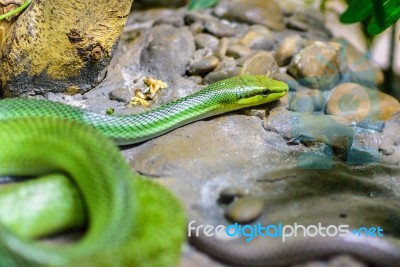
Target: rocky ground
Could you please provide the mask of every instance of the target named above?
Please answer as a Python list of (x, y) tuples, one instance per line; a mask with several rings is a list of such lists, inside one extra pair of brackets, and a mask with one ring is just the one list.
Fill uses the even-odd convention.
[[(400, 238), (400, 180), (399, 176), (400, 140), (398, 134), (400, 127), (400, 106), (397, 100), (376, 90), (383, 81), (382, 72), (345, 40), (332, 39), (330, 32), (324, 27), (324, 16), (316, 10), (292, 4), (286, 1), (258, 0), (253, 1), (225, 0), (213, 9), (197, 12), (189, 12), (185, 9), (156, 9), (132, 12), (124, 31), (118, 48), (103, 84), (83, 95), (68, 96), (50, 93), (47, 98), (103, 113), (110, 108), (117, 114), (137, 113), (192, 93), (205, 85), (224, 78), (242, 74), (263, 74), (288, 83), (291, 87), (288, 96), (277, 102), (196, 122), (144, 143), (123, 149), (123, 153), (136, 171), (157, 180), (172, 190), (182, 202), (190, 215), (209, 223), (221, 223), (258, 220), (310, 223), (349, 224), (353, 226), (379, 225), (390, 235)], [(223, 266), (186, 244), (180, 266)], [(159, 90), (152, 101), (143, 101), (138, 105), (131, 105), (132, 98), (148, 90), (144, 81), (147, 76), (165, 82), (169, 87)], [(340, 256), (322, 263), (311, 263), (300, 266), (364, 266), (364, 264), (346, 256)]]

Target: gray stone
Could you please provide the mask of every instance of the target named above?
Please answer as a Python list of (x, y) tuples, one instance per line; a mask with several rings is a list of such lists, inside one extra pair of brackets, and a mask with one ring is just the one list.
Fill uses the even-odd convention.
[(189, 65), (188, 70), (189, 73), (195, 75), (203, 75), (208, 73), (212, 71), (217, 68), (219, 63), (219, 59), (216, 57), (212, 55), (205, 57), (200, 60), (194, 62)]
[(311, 88), (323, 90), (330, 89), (341, 79), (341, 67), (343, 63), (341, 60), (340, 53), (341, 46), (337, 43), (331, 42), (328, 43), (317, 41), (303, 49), (295, 56), (288, 67), (288, 73), (298, 80), (302, 84)]
[(312, 98), (315, 109), (315, 111), (321, 111), (325, 108), (326, 102), (324, 97), (321, 91), (319, 90), (310, 90), (308, 94), (308, 95)]
[(133, 94), (128, 88), (121, 87), (115, 89), (110, 92), (109, 96), (111, 100), (115, 100), (126, 103), (129, 103), (134, 95)]
[(282, 81), (288, 84), (289, 86), (290, 91), (299, 91), (303, 89), (303, 86), (302, 86), (291, 76), (286, 73), (282, 72), (278, 72), (273, 75), (273, 78), (277, 80)]
[(187, 26), (188, 25), (195, 23), (200, 23), (204, 25), (205, 22), (210, 21), (219, 21), (218, 19), (204, 12), (189, 12), (184, 16), (184, 20)]
[(204, 25), (202, 23), (196, 22), (191, 24), (190, 24), (189, 28), (192, 32), (194, 34), (198, 34), (204, 31)]
[(186, 72), (186, 68), (195, 50), (194, 38), (191, 32), (185, 27), (177, 29), (169, 25), (160, 25), (151, 29), (148, 34), (148, 43), (145, 45), (140, 57), (140, 63), (146, 70), (148, 72), (156, 76), (157, 79), (166, 79), (172, 75), (182, 75)]
[(309, 27), (307, 23), (300, 20), (301, 19), (294, 17), (292, 17), (288, 19), (286, 23), (287, 27), (287, 28), (299, 31), (303, 31), (304, 32), (309, 30)]
[(233, 201), (250, 193), (242, 188), (236, 187), (227, 187), (222, 190), (219, 195), (218, 202), (222, 204), (229, 204)]
[(236, 44), (228, 47), (226, 55), (230, 57), (236, 58), (240, 58), (244, 56), (248, 56), (252, 51), (252, 50), (244, 46)]
[(274, 46), (275, 42), (275, 38), (273, 33), (266, 28), (262, 26), (258, 25), (253, 25), (255, 26), (250, 27), (249, 31), (238, 41), (241, 44), (252, 49), (265, 50), (271, 50)]
[(326, 28), (325, 18), (325, 14), (322, 13), (319, 9), (315, 8), (308, 8), (297, 4), (296, 13), (294, 16), (295, 17), (297, 21), (302, 22), (306, 24), (308, 28), (308, 35), (315, 37), (321, 37), (325, 40), (331, 39), (331, 35), (330, 31)]
[(290, 1), (285, 1), (280, 0), (282, 1), (277, 1), (277, 3), (280, 7), (283, 15), (286, 17), (291, 16), (295, 13), (296, 9), (296, 4), (294, 2)]
[(343, 77), (343, 81), (353, 82), (357, 83), (371, 87), (376, 87), (377, 85), (381, 85), (384, 81), (384, 76), (382, 71), (376, 66), (371, 61), (368, 54), (362, 53), (355, 48), (352, 44), (347, 41), (343, 39), (334, 40), (341, 44), (343, 48), (342, 53), (345, 58), (347, 63), (342, 68)]
[(296, 55), (303, 47), (303, 39), (298, 35), (290, 35), (286, 37), (285, 37), (278, 45), (277, 49), (275, 53), (275, 58), (279, 66), (285, 66), (289, 64), (295, 54)]
[(217, 20), (213, 21), (207, 21), (204, 23), (205, 31), (212, 34), (217, 37), (229, 37), (235, 35), (235, 29)]
[(328, 100), (326, 110), (327, 114), (342, 116), (353, 122), (360, 122), (366, 120), (373, 122), (389, 120), (396, 112), (400, 111), (400, 105), (398, 100), (391, 96), (375, 89), (373, 89), (354, 83), (344, 83), (333, 88)]
[(241, 74), (264, 75), (271, 77), (280, 70), (272, 54), (268, 52), (262, 51), (250, 56), (246, 59), (244, 60), (243, 67), (241, 73)]
[(218, 57), (219, 59), (223, 59), (225, 56), (227, 52), (229, 41), (229, 39), (224, 37), (222, 38), (221, 38), (219, 43), (215, 50), (214, 51), (214, 55)]
[(199, 85), (201, 85), (203, 81), (203, 78), (201, 76), (197, 75), (192, 75), (194, 76), (191, 76), (188, 78), (196, 84)]
[(154, 22), (153, 26), (155, 26), (163, 24), (168, 24), (178, 28), (183, 26), (184, 25), (184, 21), (182, 16), (178, 16), (174, 15), (176, 16), (164, 16), (158, 19)]
[(237, 67), (237, 62), (231, 57), (224, 57), (222, 61), (220, 61), (218, 68), (214, 71), (205, 76), (204, 81), (204, 82), (208, 84), (224, 79), (235, 76), (240, 74), (240, 70), (242, 69)]
[(289, 110), (302, 113), (306, 112), (311, 113), (313, 112), (315, 108), (314, 105), (313, 100), (308, 94), (304, 93), (296, 93), (296, 94), (291, 97), (290, 96), (289, 106)]
[(190, 12), (186, 14), (184, 19), (186, 24), (191, 25), (189, 24), (198, 23), (202, 25), (203, 25), (205, 31), (212, 34), (217, 37), (227, 37), (235, 35), (236, 32), (235, 29), (228, 25), (221, 22), (221, 21), (214, 17), (206, 13)]
[(271, 30), (280, 31), (284, 30), (284, 23), (280, 8), (279, 7), (274, 0), (254, 0), (250, 1), (246, 0), (222, 0), (214, 10), (216, 15), (224, 18), (230, 20), (252, 24), (260, 24), (266, 26)]
[(198, 48), (207, 48), (214, 49), (219, 43), (219, 39), (209, 34), (204, 33), (200, 33), (195, 36), (195, 41), (197, 49)]
[(264, 207), (264, 203), (262, 199), (254, 197), (246, 196), (235, 201), (226, 208), (225, 212), (225, 216), (229, 221), (244, 224), (249, 223), (254, 221), (262, 214)]
[(284, 112), (272, 111), (264, 124), (265, 129), (274, 131), (289, 139), (298, 139), (304, 141), (311, 141), (323, 143), (332, 148), (337, 149), (340, 154), (338, 155), (345, 158), (351, 147), (355, 134), (354, 130), (349, 126), (350, 122), (340, 117), (335, 116), (313, 115), (305, 113), (289, 112)]

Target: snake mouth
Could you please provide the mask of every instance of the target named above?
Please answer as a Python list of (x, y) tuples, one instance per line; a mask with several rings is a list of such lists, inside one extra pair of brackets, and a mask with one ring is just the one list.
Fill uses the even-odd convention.
[(276, 89), (269, 94), (272, 95), (281, 97), (287, 94), (289, 90), (289, 89), (287, 86), (286, 88), (282, 88)]

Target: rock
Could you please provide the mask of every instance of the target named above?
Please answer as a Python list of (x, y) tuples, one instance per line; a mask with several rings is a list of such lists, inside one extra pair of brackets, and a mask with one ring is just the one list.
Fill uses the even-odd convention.
[(318, 36), (322, 37), (326, 40), (331, 39), (332, 35), (330, 31), (326, 26), (326, 14), (322, 13), (321, 10), (313, 8), (306, 8), (301, 18), (300, 19), (301, 14), (300, 13), (297, 17), (300, 21), (305, 22), (308, 26), (309, 28), (308, 33), (315, 35), (313, 36)]
[(212, 55), (205, 57), (198, 61), (196, 61), (190, 64), (188, 68), (188, 72), (193, 75), (203, 75), (208, 73), (212, 71), (217, 68), (219, 63), (219, 59), (216, 57)]
[(323, 143), (339, 152), (341, 156), (345, 157), (350, 150), (355, 133), (353, 129), (349, 127), (350, 122), (343, 118), (335, 116), (317, 115), (313, 115), (305, 113), (285, 112), (272, 111), (263, 125), (266, 130), (271, 130), (280, 134), (288, 139), (298, 139), (304, 141), (314, 141)]
[(362, 53), (355, 48), (352, 44), (347, 41), (343, 39), (334, 40), (341, 44), (343, 48), (343, 52), (347, 62), (346, 67), (343, 72), (344, 77), (343, 81), (353, 82), (362, 84), (366, 86), (374, 87), (377, 85), (381, 85), (384, 81), (384, 76), (382, 71), (376, 66), (371, 61), (368, 53)]
[(162, 24), (166, 24), (171, 25), (177, 28), (179, 28), (183, 26), (184, 25), (184, 21), (182, 16), (178, 16), (174, 15), (176, 16), (163, 16), (155, 21), (153, 25), (154, 26), (160, 25)]
[[(89, 0), (84, 3), (75, 1), (47, 2), (41, 2), (24, 10), (23, 14), (11, 21), (1, 20), (0, 33), (0, 93), (1, 97), (40, 95), (48, 93), (64, 93), (68, 94), (85, 93), (92, 89), (103, 81), (116, 48), (132, 4), (131, 1), (108, 1), (100, 3), (96, 1)], [(13, 4), (20, 4), (27, 1), (7, 1), (0, 1), (1, 14)], [(88, 7), (83, 13), (82, 11), (83, 6)]]
[(303, 39), (298, 35), (290, 35), (286, 37), (278, 44), (278, 45), (277, 49), (275, 53), (275, 58), (279, 66), (285, 66), (289, 64), (295, 54), (296, 55), (303, 47)]
[(203, 81), (203, 78), (200, 76), (191, 76), (188, 78), (196, 84), (199, 85), (201, 85)]
[(206, 31), (217, 37), (227, 37), (235, 35), (236, 32), (235, 29), (228, 25), (221, 22), (221, 21), (214, 17), (206, 13), (190, 12), (188, 13), (187, 13), (184, 19), (187, 25), (188, 24), (189, 25), (193, 23), (199, 23), (203, 25), (205, 31)]
[(378, 151), (382, 154), (386, 156), (389, 156), (394, 154), (395, 152), (394, 148), (390, 147), (380, 147)]
[(384, 138), (386, 140), (390, 140), (389, 146), (396, 146), (396, 147), (400, 146), (400, 135), (398, 134), (400, 131), (400, 113), (397, 113), (397, 114), (390, 119), (390, 120), (385, 122), (385, 126), (383, 130)]
[(342, 62), (340, 56), (340, 50), (341, 46), (337, 43), (331, 42), (327, 43), (325, 42), (315, 41), (310, 45), (301, 50), (293, 59), (288, 67), (288, 73), (298, 80), (302, 84), (311, 88), (323, 90), (332, 88), (340, 79)]
[(265, 26), (272, 30), (277, 31), (282, 31), (285, 27), (283, 17), (281, 11), (279, 7), (274, 0), (254, 0), (250, 1), (246, 0), (223, 0), (215, 7), (214, 11), (217, 16), (230, 20), (252, 24), (260, 24)]
[(204, 77), (204, 81), (206, 84), (210, 84), (221, 80), (235, 76), (235, 74), (222, 71), (215, 71), (210, 73)]
[(261, 51), (249, 57), (244, 61), (242, 71), (241, 69), (241, 74), (264, 75), (271, 77), (280, 70), (274, 58), (271, 53), (263, 51)]
[(274, 79), (285, 82), (286, 83), (289, 85), (289, 90), (292, 91), (298, 91), (303, 89), (303, 86), (302, 86), (291, 76), (286, 73), (282, 72), (278, 72), (273, 75), (273, 77)]
[(186, 1), (182, 0), (172, 0), (168, 1), (160, 0), (136, 0), (134, 4), (134, 9), (147, 9), (164, 7), (175, 8), (180, 7), (186, 4)]
[(321, 111), (324, 109), (326, 102), (324, 97), (321, 91), (316, 89), (314, 90), (310, 90), (308, 94), (311, 98), (312, 98), (315, 110), (316, 111)]
[(213, 21), (206, 21), (204, 25), (206, 31), (217, 37), (229, 37), (235, 35), (236, 32), (235, 29), (217, 20)]
[(249, 193), (248, 191), (241, 188), (235, 187), (227, 187), (220, 192), (218, 202), (222, 204), (229, 204), (233, 201), (248, 194)]
[(273, 33), (266, 28), (262, 26), (258, 25), (253, 25), (249, 30), (238, 42), (240, 44), (251, 49), (260, 50), (271, 50), (273, 47), (275, 43), (275, 38)]
[(379, 105), (380, 119), (384, 121), (390, 120), (394, 115), (399, 113), (400, 111), (400, 105), (398, 100), (392, 96), (382, 92), (378, 91), (379, 103)]
[(205, 76), (204, 81), (205, 83), (209, 84), (220, 80), (239, 75), (240, 73), (240, 68), (237, 67), (237, 63), (233, 58), (229, 57), (224, 57), (222, 61), (220, 61), (218, 68), (214, 71)]
[(280, 7), (282, 13), (285, 17), (292, 16), (296, 10), (296, 4), (290, 1), (277, 1), (277, 3)]
[(196, 22), (191, 24), (190, 24), (189, 28), (193, 34), (198, 34), (204, 31), (204, 25), (202, 23)]
[(111, 100), (116, 100), (120, 102), (129, 103), (131, 100), (133, 96), (133, 95), (128, 88), (121, 87), (116, 89), (115, 89), (110, 92), (109, 96)]
[(200, 33), (195, 36), (195, 42), (197, 49), (206, 48), (214, 49), (219, 43), (219, 39), (209, 34), (204, 33)]
[(154, 75), (158, 79), (166, 79), (172, 75), (181, 75), (185, 74), (187, 66), (191, 58), (195, 51), (194, 37), (187, 27), (183, 27), (179, 29), (172, 26), (163, 24), (150, 29), (148, 36), (148, 42), (145, 46), (140, 56), (140, 63), (149, 73)]
[(368, 265), (348, 255), (339, 255), (341, 256), (337, 256), (331, 259), (326, 267), (367, 267)]
[(314, 111), (315, 107), (312, 99), (307, 93), (303, 92), (297, 92), (294, 97), (290, 97), (289, 106), (289, 110), (302, 113), (306, 112), (311, 113)]
[(252, 52), (251, 49), (248, 48), (244, 46), (235, 44), (237, 45), (235, 45), (229, 46), (227, 50), (226, 55), (237, 59), (238, 58), (240, 58), (244, 56), (247, 56)]
[(287, 20), (286, 25), (288, 29), (291, 29), (304, 32), (309, 30), (309, 27), (307, 23), (302, 21), (298, 18), (294, 17), (292, 17)]
[(331, 37), (331, 33), (326, 27), (325, 19), (326, 15), (321, 12), (318, 8), (308, 7), (291, 3), (288, 3), (288, 5), (282, 4), (282, 0), (278, 2), (282, 9), (283, 13), (289, 12), (293, 13), (286, 18), (286, 24), (288, 28), (298, 31), (307, 31), (307, 37), (312, 40), (312, 39), (319, 40), (329, 40)]
[(203, 25), (207, 21), (213, 21), (217, 20), (216, 18), (206, 13), (202, 12), (188, 12), (184, 17), (185, 24), (188, 25), (195, 23), (199, 23)]
[(307, 112), (311, 113), (315, 111), (321, 111), (324, 109), (325, 105), (325, 99), (321, 91), (320, 91), (316, 89), (309, 90), (311, 89), (304, 89), (300, 91), (299, 91), (294, 94), (291, 94), (289, 105), (289, 110), (298, 112), (302, 113)]
[(377, 163), (381, 161), (381, 155), (377, 147), (376, 148), (376, 143), (371, 143), (368, 138), (365, 137), (365, 134), (360, 133), (355, 137), (347, 158), (347, 163), (353, 165), (359, 165), (371, 163)]
[(262, 214), (264, 207), (264, 201), (260, 198), (245, 196), (235, 201), (225, 209), (225, 216), (229, 221), (244, 224), (252, 222), (256, 220)]
[(331, 94), (329, 97), (326, 110), (327, 114), (339, 116), (343, 117), (350, 121), (357, 122), (365, 120), (375, 121), (382, 120), (384, 121), (390, 119), (395, 113), (400, 111), (400, 103), (393, 97), (380, 91), (371, 89), (355, 83), (345, 83), (339, 85), (333, 89)]
[(224, 37), (222, 38), (221, 38), (219, 43), (217, 47), (214, 51), (214, 55), (218, 57), (218, 58), (222, 60), (225, 56), (227, 52), (229, 41), (229, 39)]

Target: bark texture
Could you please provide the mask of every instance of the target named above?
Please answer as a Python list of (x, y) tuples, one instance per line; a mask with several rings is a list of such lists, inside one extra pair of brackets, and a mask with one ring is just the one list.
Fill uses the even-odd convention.
[(105, 76), (108, 64), (130, 10), (133, 0), (34, 0), (30, 6), (17, 18), (12, 21), (0, 21), (0, 82), (3, 96), (11, 96), (41, 94), (49, 92), (60, 92), (72, 94), (88, 91), (100, 82)]

